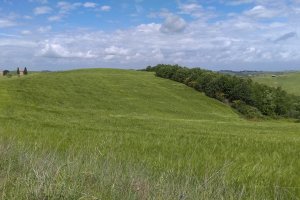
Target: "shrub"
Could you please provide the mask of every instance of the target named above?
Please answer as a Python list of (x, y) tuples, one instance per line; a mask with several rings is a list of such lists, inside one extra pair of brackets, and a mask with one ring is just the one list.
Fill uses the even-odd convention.
[(263, 116), (260, 111), (256, 108), (248, 105), (244, 102), (239, 100), (235, 100), (237, 101), (233, 101), (232, 106), (234, 108), (239, 112), (245, 116), (246, 118), (253, 119), (258, 118), (262, 118)]
[(9, 74), (10, 71), (8, 70), (4, 70), (3, 73), (4, 77), (5, 76), (8, 74)]

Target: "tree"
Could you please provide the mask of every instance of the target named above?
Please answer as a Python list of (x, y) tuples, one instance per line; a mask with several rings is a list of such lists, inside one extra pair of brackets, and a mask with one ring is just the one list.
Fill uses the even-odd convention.
[(4, 70), (3, 73), (4, 77), (5, 76), (9, 74), (9, 70)]
[(17, 74), (20, 75), (20, 71), (18, 66), (17, 70)]
[(24, 73), (23, 71), (24, 75), (25, 75), (29, 74), (28, 73), (26, 66), (24, 69)]
[(152, 71), (152, 67), (151, 66), (147, 66), (146, 69), (146, 71), (151, 72)]

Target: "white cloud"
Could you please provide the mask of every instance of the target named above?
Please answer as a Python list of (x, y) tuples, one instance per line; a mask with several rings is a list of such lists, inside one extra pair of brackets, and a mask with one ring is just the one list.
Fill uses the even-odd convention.
[(187, 25), (186, 21), (182, 18), (176, 15), (172, 14), (168, 14), (166, 17), (164, 22), (161, 27), (161, 32), (166, 33), (176, 33), (183, 32), (187, 26)]
[(92, 2), (86, 2), (82, 5), (86, 8), (94, 8), (98, 5), (96, 3)]
[(52, 30), (52, 26), (48, 25), (49, 26), (43, 26), (38, 28), (38, 32), (42, 33), (46, 33)]
[(255, 1), (253, 0), (231, 0), (227, 1), (229, 0), (224, 0), (225, 3), (229, 5), (236, 5), (234, 6), (238, 5), (245, 4), (253, 3)]
[(101, 8), (101, 11), (110, 11), (111, 9), (111, 7), (107, 5), (103, 5), (105, 6), (101, 6), (100, 10)]
[(33, 33), (29, 30), (24, 30), (20, 32), (22, 33), (20, 34), (25, 35), (29, 35)]
[(268, 9), (265, 7), (261, 5), (258, 5), (249, 10), (245, 12), (245, 14), (252, 17), (263, 18), (271, 18), (275, 17), (278, 13), (279, 12), (274, 10)]
[(28, 15), (26, 15), (22, 17), (25, 18), (23, 19), (29, 20), (33, 19), (33, 17)]
[(38, 56), (40, 56), (52, 58), (79, 58), (84, 59), (91, 58), (95, 58), (98, 56), (94, 54), (93, 55), (92, 51), (83, 52), (79, 51), (72, 51), (69, 49), (64, 47), (60, 44), (56, 43), (52, 43), (48, 41), (46, 41), (43, 45), (43, 47), (39, 53), (38, 52)]
[(96, 8), (97, 6), (97, 4), (92, 2), (87, 2), (83, 3), (79, 2), (72, 3), (65, 1), (59, 1), (56, 6), (59, 9), (58, 14), (54, 15), (49, 17), (48, 20), (53, 22), (54, 21), (60, 21), (64, 18), (68, 16), (71, 12), (75, 10), (83, 7), (84, 8)]
[(48, 21), (49, 21), (53, 22), (62, 20), (63, 16), (64, 15), (56, 15), (48, 17)]
[(29, 0), (29, 2), (34, 3), (47, 4), (48, 2), (48, 0)]
[(180, 9), (182, 14), (186, 14), (196, 17), (202, 17), (206, 14), (207, 14), (204, 10), (202, 6), (196, 3), (192, 3), (188, 4), (181, 4), (179, 5), (179, 9)]
[(4, 28), (16, 26), (17, 24), (17, 23), (9, 19), (1, 19), (0, 17), (0, 28)]
[(113, 56), (120, 55), (128, 55), (129, 51), (129, 49), (127, 49), (119, 47), (114, 46), (110, 46), (110, 47), (105, 48), (104, 52), (108, 55), (115, 55)]
[(52, 12), (52, 8), (51, 8), (47, 6), (43, 6), (41, 7), (36, 7), (33, 12), (34, 12), (35, 15), (41, 15), (48, 14)]
[(69, 12), (78, 8), (82, 6), (82, 3), (78, 2), (74, 3), (71, 3), (66, 1), (61, 1), (57, 3), (57, 7), (61, 10), (59, 12), (62, 14), (70, 13)]

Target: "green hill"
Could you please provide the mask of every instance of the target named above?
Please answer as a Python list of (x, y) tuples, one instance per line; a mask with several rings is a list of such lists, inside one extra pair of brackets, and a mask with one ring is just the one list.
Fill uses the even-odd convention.
[(256, 76), (252, 79), (260, 83), (275, 87), (281, 87), (285, 90), (292, 94), (294, 94), (300, 96), (300, 72), (294, 72), (290, 73), (285, 73), (272, 77), (272, 74), (265, 74)]
[(123, 70), (101, 69), (91, 69), (52, 73), (39, 73), (26, 76), (0, 79), (0, 193), (2, 199), (218, 199), (297, 199), (300, 194), (300, 124), (289, 121), (248, 121), (243, 119), (229, 107), (186, 86), (172, 81), (155, 77), (152, 73)]

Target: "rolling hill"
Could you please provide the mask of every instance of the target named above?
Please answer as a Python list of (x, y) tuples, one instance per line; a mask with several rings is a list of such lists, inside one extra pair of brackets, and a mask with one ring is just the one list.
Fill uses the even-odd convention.
[(157, 77), (152, 73), (124, 70), (102, 69), (89, 69), (50, 73), (38, 73), (19, 78), (0, 78), (0, 193), (2, 199), (202, 199), (297, 199), (300, 195), (300, 124), (289, 121), (248, 121), (242, 118), (231, 108), (182, 84)]
[(272, 77), (272, 74), (266, 74), (255, 76), (254, 76), (253, 80), (257, 81), (257, 82), (265, 84), (270, 86), (277, 87), (281, 87), (285, 90), (292, 94), (294, 94), (300, 96), (300, 72), (293, 72), (289, 73), (285, 73), (277, 75), (275, 76), (277, 77)]

